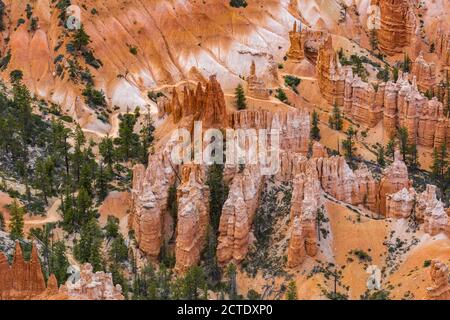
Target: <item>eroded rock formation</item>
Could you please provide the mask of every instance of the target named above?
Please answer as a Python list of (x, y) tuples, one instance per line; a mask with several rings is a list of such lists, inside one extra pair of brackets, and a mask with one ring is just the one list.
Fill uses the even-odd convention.
[(413, 8), (413, 2), (409, 0), (379, 0), (374, 3), (379, 6), (381, 15), (381, 27), (378, 31), (378, 36), (379, 48), (386, 54), (391, 55), (402, 52), (404, 47), (410, 46), (415, 32), (416, 24), (416, 20)]
[(136, 165), (133, 170), (132, 203), (133, 201), (132, 210), (129, 220), (129, 227), (134, 230), (137, 243), (140, 249), (153, 258), (157, 258), (162, 244), (164, 220), (166, 214), (168, 193), (169, 189), (174, 183), (175, 177), (175, 173), (170, 161), (170, 153), (163, 151), (150, 156), (147, 169), (142, 165)]
[(0, 252), (0, 299), (9, 300), (26, 300), (35, 298), (40, 295), (45, 293), (46, 289), (46, 285), (42, 271), (37, 249), (34, 243), (32, 245), (31, 256), (29, 262), (25, 261), (20, 244), (16, 242), (14, 258), (11, 266), (9, 266), (6, 256)]
[(289, 50), (286, 54), (288, 58), (294, 62), (298, 62), (304, 59), (305, 57), (305, 52), (304, 48), (305, 42), (305, 34), (301, 28), (301, 26), (300, 25), (300, 30), (297, 29), (297, 22), (295, 21), (293, 26), (293, 30), (289, 32), (290, 46)]
[(303, 262), (307, 255), (312, 257), (317, 254), (318, 246), (317, 213), (321, 206), (321, 190), (319, 181), (311, 172), (306, 175), (297, 175), (294, 180), (293, 185), (293, 189), (291, 211), (291, 236), (288, 249), (288, 253), (287, 266), (291, 268), (297, 267)]
[(247, 255), (249, 245), (251, 228), (258, 204), (263, 181), (259, 166), (246, 166), (242, 172), (235, 175), (231, 185), (228, 197), (223, 207), (220, 220), (217, 253), (218, 262), (225, 265), (231, 261), (238, 263), (242, 261)]
[(449, 275), (449, 271), (447, 265), (436, 259), (431, 261), (430, 274), (433, 285), (432, 287), (427, 288), (427, 293), (428, 299), (433, 300), (450, 300), (450, 292)]
[(403, 188), (403, 189), (394, 194), (390, 194), (386, 196), (386, 216), (387, 218), (391, 217), (396, 218), (408, 218), (412, 214), (414, 207), (416, 194), (414, 188)]
[(178, 208), (175, 255), (176, 261), (175, 269), (182, 272), (191, 266), (197, 264), (200, 259), (200, 254), (204, 247), (206, 239), (209, 221), (209, 188), (205, 184), (205, 173), (201, 167), (193, 165), (183, 167), (182, 181), (177, 190)]
[(381, 177), (379, 194), (380, 200), (380, 211), (382, 215), (386, 216), (386, 199), (387, 195), (396, 193), (404, 188), (410, 189), (411, 185), (411, 181), (409, 180), (407, 166), (401, 159), (400, 151), (396, 150), (394, 156), (394, 161), (391, 165), (384, 169), (382, 179)]
[(265, 86), (265, 84), (263, 80), (259, 78), (256, 74), (256, 68), (255, 63), (253, 60), (251, 66), (250, 71), (250, 75), (246, 78), (247, 84), (247, 95), (258, 99), (269, 99), (269, 91)]
[(436, 192), (436, 186), (432, 185), (427, 185), (426, 189), (424, 192), (417, 195), (416, 204), (415, 210), (417, 219), (424, 222), (424, 228), (426, 232), (432, 235), (435, 235), (441, 232), (443, 232), (450, 236), (450, 219), (446, 211), (442, 202), (437, 199)]
[(320, 49), (317, 60), (316, 71), (318, 79), (318, 83), (321, 93), (330, 105), (336, 104), (339, 106), (344, 106), (345, 80), (345, 71), (340, 62), (337, 54), (333, 48), (333, 43), (330, 35)]
[(60, 294), (68, 295), (69, 300), (124, 300), (124, 296), (122, 294), (122, 289), (120, 285), (113, 285), (112, 273), (98, 272), (93, 273), (93, 267), (88, 262), (81, 267), (80, 274), (80, 278), (73, 284), (69, 279), (64, 286), (63, 284), (59, 290)]
[(416, 78), (418, 87), (422, 92), (433, 89), (436, 84), (436, 67), (434, 63), (427, 63), (423, 56), (422, 51), (413, 63), (411, 75)]

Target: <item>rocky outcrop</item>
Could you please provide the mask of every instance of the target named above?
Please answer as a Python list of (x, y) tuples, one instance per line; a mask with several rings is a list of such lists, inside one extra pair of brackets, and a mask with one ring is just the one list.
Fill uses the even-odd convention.
[(120, 285), (114, 285), (113, 282), (111, 273), (99, 272), (93, 272), (93, 268), (91, 264), (87, 263), (81, 267), (79, 279), (73, 283), (70, 279), (63, 285), (61, 287), (59, 291), (62, 294), (67, 295), (69, 300), (124, 300), (124, 296), (122, 294), (122, 289)]
[(328, 103), (332, 105), (336, 104), (339, 106), (344, 106), (345, 78), (345, 73), (344, 69), (341, 65), (337, 54), (334, 50), (331, 36), (329, 36), (320, 49), (318, 55), (316, 67), (316, 73), (317, 75), (319, 88), (321, 93)]
[(328, 153), (325, 147), (317, 141), (314, 141), (313, 145), (312, 146), (312, 158), (324, 158), (328, 157)]
[(232, 261), (236, 263), (240, 262), (246, 257), (248, 250), (250, 238), (250, 232), (252, 224), (256, 211), (263, 182), (263, 178), (261, 175), (259, 166), (246, 166), (242, 173), (238, 173), (233, 180), (230, 188), (228, 197), (223, 207), (220, 220), (217, 253), (218, 262), (223, 265)]
[(403, 189), (394, 194), (390, 194), (386, 196), (386, 217), (388, 218), (392, 217), (393, 218), (408, 218), (412, 213), (415, 205), (415, 201), (416, 193), (414, 188), (403, 188)]
[(270, 93), (269, 95), (269, 91), (265, 86), (265, 84), (263, 80), (259, 78), (256, 74), (256, 68), (255, 63), (253, 60), (251, 66), (250, 71), (250, 75), (246, 78), (247, 84), (247, 95), (251, 97), (253, 97), (257, 99), (269, 99)]
[(307, 176), (303, 175), (297, 175), (294, 180), (293, 185), (292, 202), (290, 215), (292, 224), (291, 229), (291, 235), (288, 250), (287, 266), (291, 268), (297, 267), (303, 262), (307, 255), (312, 257), (316, 255), (318, 250), (317, 213), (321, 206), (321, 193), (320, 182), (311, 173)]
[(149, 156), (149, 163), (147, 169), (142, 165), (136, 165), (133, 170), (132, 201), (132, 211), (129, 220), (129, 227), (134, 230), (137, 243), (139, 248), (148, 255), (153, 258), (157, 258), (162, 247), (164, 219), (166, 213), (168, 193), (170, 187), (174, 184), (175, 176), (174, 169), (171, 164), (168, 151), (163, 151)]
[(381, 15), (381, 27), (378, 31), (378, 36), (379, 48), (385, 53), (389, 55), (393, 55), (397, 53), (402, 53), (404, 47), (410, 46), (415, 32), (416, 24), (416, 20), (413, 8), (413, 2), (409, 0), (379, 0), (374, 3), (379, 6)]
[(416, 82), (414, 77), (412, 85), (408, 82), (408, 74), (400, 75), (397, 83), (387, 82), (385, 90), (383, 124), (385, 137), (390, 137), (394, 135), (397, 128), (403, 126), (407, 128), (408, 132), (409, 142), (427, 147), (437, 147), (450, 138), (449, 126), (448, 119), (444, 116), (442, 103), (435, 99), (429, 100), (422, 95), (418, 90)]
[(346, 69), (344, 100), (344, 114), (356, 122), (370, 128), (376, 126), (383, 117), (384, 84), (379, 85), (376, 91), (373, 85), (363, 81), (361, 79), (358, 75), (354, 75), (351, 69)]
[(289, 32), (290, 46), (289, 50), (286, 55), (291, 61), (295, 62), (299, 62), (305, 58), (305, 52), (304, 48), (305, 42), (305, 34), (301, 28), (301, 26), (300, 25), (300, 30), (297, 29), (297, 21), (295, 21), (293, 27), (292, 31)]
[(431, 261), (430, 273), (431, 279), (433, 284), (432, 287), (427, 288), (427, 295), (428, 299), (433, 300), (450, 300), (450, 292), (449, 275), (449, 271), (447, 265), (436, 259)]
[(379, 194), (380, 200), (380, 211), (383, 216), (386, 216), (387, 209), (386, 208), (386, 199), (387, 195), (396, 193), (404, 188), (409, 189), (411, 186), (411, 181), (409, 180), (407, 167), (405, 163), (401, 160), (400, 152), (396, 149), (394, 157), (394, 161), (391, 165), (384, 169), (382, 179), (381, 177)]
[(172, 97), (169, 103), (165, 101), (161, 102), (160, 110), (163, 110), (171, 114), (175, 124), (179, 124), (181, 120), (191, 116), (191, 120), (202, 121), (203, 128), (226, 128), (228, 124), (228, 120), (225, 100), (223, 91), (220, 84), (217, 80), (215, 76), (211, 76), (204, 90), (201, 83), (199, 82), (195, 90), (184, 87), (182, 98), (179, 97), (178, 89), (174, 88), (173, 90)]
[(7, 258), (3, 252), (0, 252), (0, 300), (28, 300), (57, 299), (67, 299), (67, 295), (59, 292), (56, 277), (52, 274), (49, 278), (46, 285), (36, 245), (33, 242), (29, 261), (25, 261), (20, 244), (17, 240), (12, 264), (10, 267)]
[(280, 137), (280, 148), (284, 150), (288, 150), (305, 154), (308, 152), (310, 128), (310, 118), (309, 114), (306, 110), (296, 109), (288, 112), (271, 112), (264, 110), (245, 110), (232, 113), (229, 118), (229, 126), (234, 129), (266, 129), (269, 134), (271, 130), (278, 130)]
[(349, 167), (344, 157), (335, 157), (325, 158), (313, 159), (314, 164), (323, 189), (338, 200), (354, 205), (362, 205), (371, 210), (376, 211), (378, 207), (377, 190), (378, 192), (378, 184), (366, 166), (362, 166), (358, 169), (354, 171)]
[(424, 222), (424, 228), (426, 232), (432, 235), (435, 235), (441, 232), (443, 232), (450, 236), (450, 219), (446, 211), (442, 202), (437, 199), (436, 194), (436, 186), (432, 185), (427, 185), (426, 189), (424, 192), (417, 195), (416, 204), (415, 210), (417, 219)]
[(433, 89), (436, 84), (436, 67), (433, 62), (429, 63), (425, 60), (423, 56), (423, 52), (421, 52), (414, 62), (412, 68), (411, 76), (416, 78), (418, 87), (422, 92)]
[(182, 181), (177, 190), (178, 208), (178, 212), (175, 253), (176, 262), (175, 269), (181, 272), (186, 271), (189, 267), (198, 263), (200, 259), (200, 255), (204, 247), (206, 239), (209, 220), (209, 189), (205, 184), (205, 173), (201, 167), (192, 165), (183, 167), (183, 172)]
[(439, 56), (443, 65), (446, 66), (450, 66), (450, 33), (448, 29), (449, 28), (439, 28), (436, 33), (436, 52)]

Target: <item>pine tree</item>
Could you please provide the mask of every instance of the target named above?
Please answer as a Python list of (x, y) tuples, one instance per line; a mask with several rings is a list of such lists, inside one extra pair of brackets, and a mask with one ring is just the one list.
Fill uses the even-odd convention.
[(81, 26), (75, 33), (73, 37), (72, 44), (74, 48), (78, 51), (80, 51), (84, 48), (90, 43), (90, 39), (89, 35), (85, 32), (84, 27), (84, 25), (81, 25)]
[(214, 164), (209, 167), (207, 184), (210, 190), (210, 200), (209, 198), (210, 206), (210, 218), (211, 224), (213, 228), (213, 232), (217, 232), (219, 226), (222, 209), (223, 205), (227, 199), (228, 193), (228, 188), (225, 183), (223, 177), (223, 165)]
[(372, 50), (374, 51), (378, 49), (378, 36), (377, 31), (374, 27), (370, 32), (370, 42)]
[(102, 162), (101, 164), (100, 162), (99, 169), (97, 172), (96, 183), (96, 189), (99, 203), (100, 203), (107, 197), (108, 193), (109, 186), (108, 184), (111, 179), (109, 174), (107, 170), (104, 166)]
[(355, 150), (355, 144), (354, 137), (355, 137), (357, 133), (356, 129), (355, 131), (351, 125), (346, 132), (347, 139), (346, 137), (346, 139), (342, 141), (342, 145), (345, 154), (348, 159), (353, 159)]
[(93, 267), (95, 271), (99, 271), (103, 269), (103, 260), (101, 254), (101, 249), (103, 236), (97, 220), (93, 218), (84, 224), (81, 230), (80, 239), (74, 246), (74, 255), (77, 260), (81, 263), (89, 262)]
[(227, 268), (226, 273), (226, 274), (228, 278), (228, 286), (229, 292), (228, 290), (230, 300), (236, 300), (238, 296), (237, 295), (237, 288), (236, 277), (237, 271), (236, 266), (232, 263), (230, 263)]
[(200, 296), (201, 290), (203, 290), (203, 294), (205, 294), (205, 286), (207, 285), (206, 278), (205, 274), (203, 270), (200, 266), (191, 266), (187, 271), (183, 280), (183, 298), (189, 300), (199, 300)]
[(411, 59), (410, 59), (408, 54), (405, 53), (404, 55), (404, 59), (402, 65), (402, 71), (405, 73), (409, 73), (411, 70), (411, 63), (412, 63)]
[(154, 140), (154, 134), (155, 128), (150, 114), (145, 115), (145, 122), (140, 132), (140, 139), (141, 149), (140, 158), (140, 162), (147, 166), (148, 163), (149, 149), (152, 144)]
[(243, 87), (241, 84), (238, 84), (238, 85), (235, 90), (235, 102), (238, 109), (239, 110), (243, 110), (247, 108), (246, 103), (246, 99)]
[(385, 155), (391, 159), (392, 160), (393, 160), (395, 149), (395, 139), (393, 138), (391, 138), (388, 142), (386, 146), (386, 150)]
[(5, 227), (6, 227), (5, 223), (5, 219), (3, 214), (4, 213), (0, 212), (0, 231), (5, 231)]
[(10, 207), (10, 237), (12, 240), (21, 239), (23, 238), (24, 216), (25, 212), (25, 209), (22, 207), (20, 207), (18, 202), (15, 198)]
[(54, 274), (58, 282), (58, 285), (64, 284), (68, 278), (67, 270), (70, 265), (66, 253), (66, 249), (65, 245), (63, 241), (59, 241), (54, 243), (52, 247), (52, 252), (49, 265), (49, 273)]
[(449, 173), (450, 171), (446, 143), (443, 143), (439, 148), (435, 148), (433, 154), (433, 163), (431, 167), (432, 172), (431, 176), (439, 187), (441, 188), (444, 194), (448, 188), (450, 183), (449, 179)]
[(117, 263), (123, 262), (127, 260), (128, 256), (128, 249), (125, 243), (125, 241), (122, 235), (122, 234), (119, 233), (114, 239), (111, 245), (111, 248), (109, 253), (112, 260), (113, 261)]
[(102, 157), (103, 161), (103, 163), (107, 166), (108, 170), (112, 173), (114, 161), (114, 155), (115, 153), (114, 148), (113, 139), (108, 136), (104, 138), (103, 138), (99, 144), (99, 152)]
[(377, 163), (382, 167), (384, 167), (386, 165), (385, 156), (385, 149), (381, 144), (377, 149)]
[(118, 218), (114, 216), (110, 215), (107, 218), (107, 222), (104, 228), (106, 238), (110, 239), (112, 238), (116, 238), (119, 234), (119, 222), (120, 222)]
[(117, 152), (120, 158), (125, 161), (129, 161), (132, 157), (138, 155), (139, 145), (139, 136), (134, 131), (134, 127), (136, 123), (136, 118), (134, 114), (127, 113), (121, 117), (121, 121), (119, 127), (119, 137), (115, 139), (115, 143), (118, 147)]
[(412, 144), (408, 146), (408, 155), (407, 160), (408, 167), (412, 169), (412, 170), (416, 170), (418, 169), (420, 165), (418, 159), (418, 152), (416, 144)]
[(398, 137), (400, 151), (402, 155), (403, 161), (406, 162), (409, 149), (408, 138), (408, 131), (406, 127), (400, 127), (397, 131), (397, 139)]
[(288, 286), (288, 289), (286, 293), (286, 300), (297, 300), (297, 287), (295, 281), (291, 281)]
[(337, 103), (335, 103), (333, 109), (332, 114), (329, 119), (329, 124), (330, 128), (338, 131), (342, 130), (343, 126), (343, 121), (341, 111)]
[(48, 157), (44, 159), (38, 159), (36, 163), (36, 167), (35, 171), (36, 177), (36, 182), (37, 188), (41, 190), (45, 203), (48, 204), (48, 197), (54, 196), (54, 178), (55, 164), (52, 157)]
[(315, 140), (320, 141), (321, 136), (320, 135), (320, 130), (318, 126), (319, 122), (319, 116), (317, 112), (315, 110), (312, 115), (312, 125), (310, 133), (311, 139)]

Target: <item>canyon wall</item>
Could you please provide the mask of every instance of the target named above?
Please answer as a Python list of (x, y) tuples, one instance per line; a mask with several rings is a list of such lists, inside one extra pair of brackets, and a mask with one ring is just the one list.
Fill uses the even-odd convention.
[(381, 17), (381, 27), (378, 31), (378, 38), (379, 48), (388, 55), (392, 55), (403, 52), (403, 48), (408, 47), (411, 45), (415, 33), (416, 23), (416, 18), (414, 12), (412, 0), (379, 0), (374, 3), (379, 6)]

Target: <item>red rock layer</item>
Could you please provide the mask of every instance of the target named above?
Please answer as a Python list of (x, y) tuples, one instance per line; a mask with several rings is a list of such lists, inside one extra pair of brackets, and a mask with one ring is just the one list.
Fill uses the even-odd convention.
[(228, 197), (223, 208), (220, 220), (217, 253), (218, 262), (223, 265), (232, 261), (236, 263), (240, 262), (246, 257), (248, 250), (250, 238), (250, 232), (256, 210), (258, 206), (259, 198), (263, 182), (259, 166), (246, 166), (242, 173), (237, 173), (232, 182)]
[(175, 173), (170, 161), (170, 154), (164, 151), (150, 156), (147, 169), (142, 165), (136, 165), (133, 170), (132, 202), (133, 202), (131, 214), (129, 218), (129, 225), (130, 229), (134, 230), (137, 243), (141, 250), (151, 257), (156, 258), (158, 257), (162, 245), (164, 220), (166, 214), (168, 193), (169, 189), (174, 184)]
[(312, 257), (317, 254), (318, 246), (317, 213), (321, 206), (321, 200), (320, 202), (321, 192), (320, 183), (315, 176), (311, 174), (299, 175), (294, 178), (291, 211), (291, 219), (292, 223), (291, 230), (291, 236), (288, 249), (288, 253), (287, 266), (291, 268), (297, 267), (303, 262), (307, 255)]
[(322, 94), (329, 104), (333, 105), (344, 106), (345, 79), (345, 75), (344, 70), (341, 65), (337, 53), (334, 51), (331, 37), (330, 35), (321, 47), (319, 51), (316, 67), (316, 71), (318, 79), (318, 84)]
[(247, 84), (247, 95), (258, 99), (269, 99), (270, 93), (269, 95), (269, 91), (265, 86), (265, 84), (263, 80), (257, 77), (256, 72), (256, 68), (255, 63), (253, 60), (251, 66), (250, 71), (250, 75), (246, 78)]
[(32, 243), (32, 248), (30, 261), (25, 261), (19, 242), (16, 242), (15, 252), (12, 265), (10, 266), (6, 257), (1, 251), (0, 254), (0, 300), (26, 300), (39, 298), (39, 296), (47, 293), (51, 294), (54, 290), (54, 276), (49, 278), (49, 289), (48, 293), (47, 290), (36, 246)]
[(379, 48), (386, 54), (391, 55), (403, 52), (402, 48), (410, 46), (414, 34), (416, 22), (415, 15), (413, 9), (413, 2), (409, 0), (379, 0), (375, 3), (379, 6), (381, 15), (381, 27), (378, 31), (378, 36)]
[(189, 267), (198, 263), (200, 259), (200, 255), (204, 247), (206, 239), (209, 221), (209, 189), (205, 184), (205, 172), (198, 166), (189, 166), (183, 168), (183, 175), (182, 182), (177, 190), (178, 206), (177, 233), (175, 252), (176, 263), (175, 269), (181, 272), (186, 271)]

